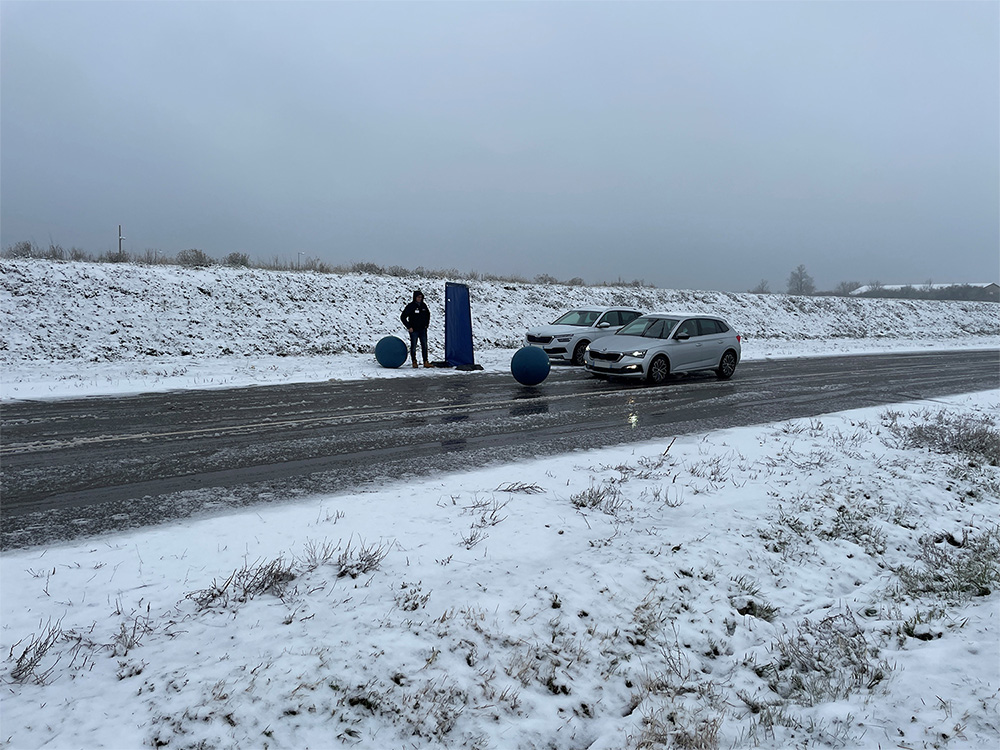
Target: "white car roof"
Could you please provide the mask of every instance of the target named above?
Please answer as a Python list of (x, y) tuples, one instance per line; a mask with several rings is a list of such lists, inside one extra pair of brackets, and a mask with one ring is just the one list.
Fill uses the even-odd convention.
[(704, 317), (725, 320), (725, 317), (713, 313), (673, 311), (674, 312), (652, 312), (644, 314), (642, 317), (656, 317), (679, 318)]
[(637, 311), (635, 307), (624, 305), (618, 305), (602, 307), (583, 305), (585, 306), (580, 306), (568, 308), (565, 312), (580, 311), (600, 312), (602, 313), (609, 310), (620, 309)]

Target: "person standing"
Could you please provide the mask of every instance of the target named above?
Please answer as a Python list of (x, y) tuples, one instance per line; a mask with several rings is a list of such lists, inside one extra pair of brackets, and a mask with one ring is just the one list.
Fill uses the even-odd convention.
[(418, 289), (413, 292), (413, 301), (404, 308), (400, 317), (401, 321), (408, 331), (410, 336), (410, 348), (412, 367), (418, 367), (416, 346), (419, 339), (421, 346), (423, 362), (425, 367), (431, 367), (428, 357), (427, 332), (430, 320), (430, 314), (429, 309), (425, 303), (422, 292)]

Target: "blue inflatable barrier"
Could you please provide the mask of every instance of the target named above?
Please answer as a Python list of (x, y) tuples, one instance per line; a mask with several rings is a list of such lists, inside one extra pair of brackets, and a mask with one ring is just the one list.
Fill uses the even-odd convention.
[(398, 368), (406, 361), (408, 352), (407, 346), (403, 340), (394, 336), (386, 336), (377, 343), (375, 349), (375, 357), (379, 364), (387, 368)]
[(518, 350), (511, 359), (511, 373), (516, 380), (523, 385), (534, 386), (545, 380), (550, 371), (550, 364), (548, 356), (540, 347), (526, 346)]

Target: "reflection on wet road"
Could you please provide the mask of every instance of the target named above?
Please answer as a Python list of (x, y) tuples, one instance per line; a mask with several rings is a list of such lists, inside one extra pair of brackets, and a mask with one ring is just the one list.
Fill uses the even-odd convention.
[(148, 524), (210, 511), (362, 488), (389, 481), (637, 440), (666, 439), (678, 434), (809, 416), (846, 409), (999, 387), (1000, 353), (995, 351), (850, 357), (743, 363), (732, 381), (719, 381), (710, 374), (678, 378), (661, 387), (594, 379), (576, 368), (558, 367), (537, 387), (520, 386), (507, 374), (428, 372), (426, 377), (173, 393), (117, 398), (8, 404), (3, 407), (0, 466), (3, 547), (30, 545)]

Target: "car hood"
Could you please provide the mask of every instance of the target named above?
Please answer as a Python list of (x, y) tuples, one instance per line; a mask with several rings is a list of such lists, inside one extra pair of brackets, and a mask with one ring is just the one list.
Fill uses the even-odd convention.
[(548, 324), (550, 325), (538, 326), (532, 328), (527, 331), (527, 335), (544, 336), (554, 336), (575, 334), (590, 330), (590, 328), (586, 326), (556, 325)]
[(590, 345), (591, 351), (610, 352), (625, 352), (637, 350), (647, 349), (656, 344), (664, 342), (660, 339), (650, 338), (646, 337), (629, 335), (611, 335), (600, 338)]

